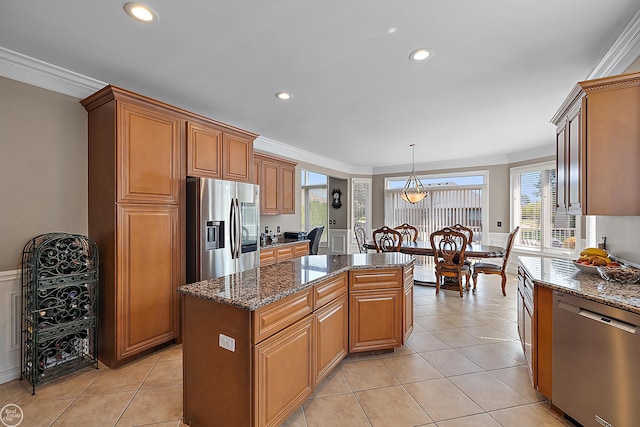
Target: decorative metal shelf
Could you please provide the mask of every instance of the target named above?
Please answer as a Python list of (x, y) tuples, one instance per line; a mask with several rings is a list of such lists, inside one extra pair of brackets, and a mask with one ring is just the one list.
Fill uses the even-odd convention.
[(99, 262), (97, 245), (86, 236), (64, 233), (48, 233), (33, 238), (24, 246), (22, 261), (22, 289), (23, 295), (21, 377), (29, 381), (34, 395), (36, 386), (87, 366), (98, 368), (97, 351), (98, 266)]

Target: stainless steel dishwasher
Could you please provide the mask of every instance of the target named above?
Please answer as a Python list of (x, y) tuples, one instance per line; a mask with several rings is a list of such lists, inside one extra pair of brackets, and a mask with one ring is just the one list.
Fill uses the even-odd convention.
[(631, 427), (640, 425), (640, 315), (585, 299), (554, 291), (553, 305), (553, 333), (552, 400), (555, 405), (576, 421), (586, 427), (593, 426)]

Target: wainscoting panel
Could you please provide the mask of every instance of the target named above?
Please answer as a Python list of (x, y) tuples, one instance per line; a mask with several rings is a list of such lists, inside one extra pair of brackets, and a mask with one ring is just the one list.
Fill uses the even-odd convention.
[(20, 377), (20, 358), (21, 336), (21, 288), (20, 284), (21, 274), (20, 270), (7, 271), (0, 272), (0, 384), (16, 379)]
[(330, 229), (328, 234), (329, 242), (329, 248), (331, 254), (346, 254), (348, 250), (348, 242), (347, 238), (348, 234), (348, 230), (344, 229)]

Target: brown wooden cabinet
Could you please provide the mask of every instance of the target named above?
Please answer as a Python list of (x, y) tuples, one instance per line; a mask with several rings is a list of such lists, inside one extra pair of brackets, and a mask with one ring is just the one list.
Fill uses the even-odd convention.
[(211, 178), (222, 178), (222, 131), (209, 125), (199, 122), (190, 121), (187, 125), (187, 176), (193, 176)]
[(640, 215), (640, 194), (637, 190), (637, 184), (640, 180), (640, 122), (640, 73), (635, 73), (592, 80), (579, 83), (587, 95), (582, 98), (583, 121), (583, 158), (584, 170), (582, 176), (585, 196), (583, 213), (591, 215)]
[(184, 283), (184, 247), (182, 230), (184, 171), (182, 167), (184, 156), (183, 119), (179, 112), (164, 104), (112, 86), (108, 86), (83, 100), (82, 104), (88, 112), (89, 150), (88, 175), (88, 232), (99, 246), (100, 256), (99, 359), (108, 366), (115, 367), (146, 351), (179, 337), (179, 323), (177, 287)]
[(121, 335), (110, 329), (102, 339), (116, 342), (116, 360), (122, 359), (176, 338), (179, 334), (177, 284), (181, 283), (179, 206), (131, 205), (120, 204), (117, 208), (117, 222), (119, 226), (116, 251), (121, 255), (117, 261), (120, 280), (116, 281), (115, 292), (118, 296), (118, 315), (126, 320), (126, 327), (122, 327)]
[(634, 187), (640, 180), (640, 123), (640, 72), (579, 82), (552, 120), (557, 127), (556, 135), (557, 149), (557, 188), (558, 210), (563, 213), (593, 215), (640, 215), (640, 195)]
[(564, 112), (561, 123), (557, 126), (556, 139), (556, 208), (560, 213), (575, 214), (582, 214), (582, 140), (581, 136), (582, 128), (582, 120), (581, 97), (576, 97), (570, 107)]
[(187, 175), (200, 177), (222, 179), (248, 183), (252, 181), (253, 165), (252, 157), (253, 151), (253, 135), (237, 133), (215, 124), (192, 119), (187, 122)]
[(518, 315), (518, 331), (533, 386), (550, 399), (552, 398), (552, 321), (553, 297), (551, 289), (537, 284), (532, 280), (523, 267), (518, 266), (518, 299), (517, 303)]
[(276, 263), (277, 262), (294, 259), (294, 258), (304, 256), (309, 254), (309, 242), (305, 241), (306, 242), (293, 243), (281, 246), (278, 246), (260, 249), (260, 265), (264, 266)]
[(333, 368), (337, 366), (340, 362), (348, 353), (348, 321), (349, 319), (348, 296), (345, 285), (342, 295), (338, 297), (315, 312), (315, 317), (316, 345), (314, 381), (316, 385), (329, 374)]
[(254, 153), (254, 176), (260, 177), (253, 181), (261, 186), (261, 214), (295, 214), (295, 168), (296, 164), (282, 159), (258, 153)]
[(349, 283), (350, 324), (349, 341), (349, 353), (393, 348), (401, 346), (404, 342), (403, 326), (404, 318), (404, 285), (402, 268), (391, 269), (354, 270), (350, 272)]
[(313, 316), (308, 316), (255, 346), (254, 351), (255, 366), (254, 371), (254, 382), (256, 389), (253, 409), (257, 419), (255, 425), (260, 426), (278, 426), (311, 394), (314, 384), (314, 320)]

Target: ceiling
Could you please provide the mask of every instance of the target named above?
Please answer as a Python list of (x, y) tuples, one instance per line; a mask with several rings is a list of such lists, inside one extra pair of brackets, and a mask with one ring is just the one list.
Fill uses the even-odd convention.
[[(100, 81), (110, 83), (251, 131), (294, 152), (305, 152), (364, 170), (389, 170), (411, 164), (411, 144), (415, 144), (415, 163), (455, 166), (471, 159), (494, 158), (554, 145), (554, 129), (549, 121), (576, 82), (585, 78), (640, 9), (639, 0), (542, 0), (523, 2), (496, 0), (405, 0), (401, 2), (373, 0), (323, 1), (293, 0), (252, 1), (232, 0), (149, 0), (145, 2), (160, 15), (157, 24), (138, 23), (125, 14), (122, 1), (50, 0), (3, 1), (0, 6), (0, 46)], [(424, 62), (411, 62), (407, 56), (420, 46), (432, 50), (432, 56)], [(283, 103), (273, 95), (279, 91), (290, 91), (294, 98)]]

